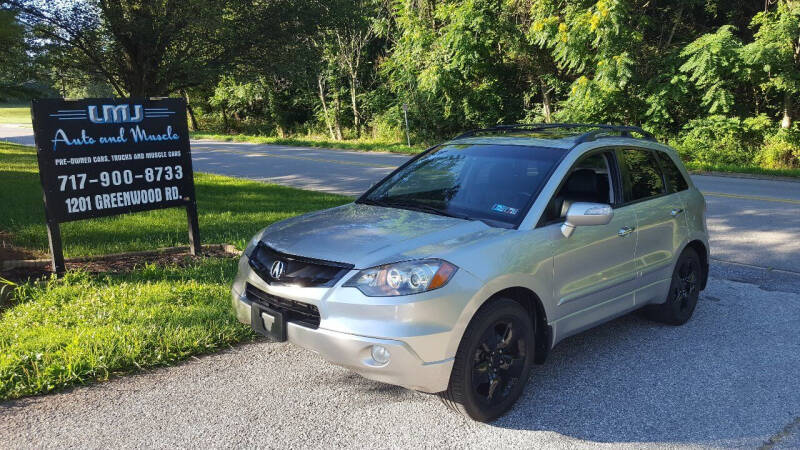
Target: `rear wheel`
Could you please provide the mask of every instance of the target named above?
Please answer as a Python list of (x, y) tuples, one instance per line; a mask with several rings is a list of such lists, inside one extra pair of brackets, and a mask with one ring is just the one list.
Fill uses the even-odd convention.
[(696, 306), (700, 291), (700, 284), (702, 277), (702, 269), (699, 257), (694, 249), (688, 248), (681, 254), (674, 270), (667, 300), (664, 304), (649, 306), (645, 311), (647, 317), (653, 320), (672, 325), (682, 325), (690, 319)]
[(470, 323), (459, 346), (447, 391), (439, 394), (443, 402), (451, 408), (477, 421), (488, 422), (498, 417), (510, 409), (522, 393), (533, 363), (535, 347), (533, 323), (527, 310), (511, 299), (501, 298), (482, 307)]

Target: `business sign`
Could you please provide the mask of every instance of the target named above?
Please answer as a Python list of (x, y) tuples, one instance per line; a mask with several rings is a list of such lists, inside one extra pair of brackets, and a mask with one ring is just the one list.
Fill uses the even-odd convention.
[[(57, 224), (77, 220), (171, 207), (186, 207), (189, 214), (190, 236), (193, 242), (192, 249), (199, 248), (196, 226), (196, 207), (185, 103), (184, 99), (87, 99), (71, 101), (60, 99), (37, 99), (32, 102), (32, 115), (41, 182), (43, 189), (48, 226), (57, 229)], [(57, 244), (60, 254), (60, 235)]]

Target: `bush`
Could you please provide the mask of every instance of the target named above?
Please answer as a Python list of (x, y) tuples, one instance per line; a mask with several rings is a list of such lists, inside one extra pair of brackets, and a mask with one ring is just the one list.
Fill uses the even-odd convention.
[(773, 124), (767, 116), (761, 115), (742, 120), (738, 118), (716, 115), (693, 120), (683, 127), (684, 133), (673, 142), (681, 157), (688, 161), (704, 164), (749, 165), (754, 163), (768, 133)]
[(785, 169), (800, 168), (800, 129), (796, 128), (789, 130), (782, 129), (777, 133), (768, 137), (763, 147), (757, 155), (757, 161), (759, 165), (766, 168), (779, 169)]

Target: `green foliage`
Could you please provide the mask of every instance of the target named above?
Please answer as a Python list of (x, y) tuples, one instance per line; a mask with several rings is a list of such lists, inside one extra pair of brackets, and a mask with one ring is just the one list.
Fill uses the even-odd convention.
[(7, 101), (11, 99), (25, 98), (26, 94), (30, 94), (29, 90), (25, 88), (24, 84), (31, 70), (29, 57), (27, 53), (28, 46), (25, 40), (25, 29), (19, 24), (15, 12), (8, 10), (0, 9), (0, 101)]
[(762, 115), (742, 120), (738, 118), (716, 115), (690, 121), (685, 125), (683, 134), (672, 143), (684, 159), (702, 164), (710, 163), (736, 165), (748, 165), (754, 162), (758, 152), (764, 142), (765, 137), (774, 126), (768, 117)]
[(796, 169), (800, 168), (800, 130), (796, 127), (790, 130), (786, 129), (782, 129), (777, 133), (767, 137), (765, 144), (757, 156), (756, 161), (760, 166), (773, 169)]
[[(389, 57), (382, 66), (392, 89), (401, 101), (410, 105), (410, 119), (413, 130), (424, 130), (423, 136), (440, 136), (471, 127), (479, 127), (518, 120), (525, 110), (524, 94), (531, 89), (538, 89), (537, 85), (531, 86), (528, 80), (542, 81), (541, 71), (547, 71), (547, 61), (540, 61), (544, 55), (528, 44), (515, 26), (516, 20), (526, 20), (517, 9), (508, 8), (502, 2), (494, 0), (462, 0), (419, 5), (409, 2), (396, 2), (394, 12), (397, 28), (396, 42)], [(539, 65), (532, 69), (531, 64)]]
[(702, 104), (707, 107), (709, 114), (725, 114), (732, 111), (735, 100), (732, 87), (741, 76), (743, 71), (743, 63), (740, 56), (742, 43), (734, 34), (735, 29), (729, 25), (722, 26), (714, 33), (703, 35), (685, 47), (681, 54), (687, 60), (680, 68), (681, 72), (689, 73), (689, 81), (693, 82), (702, 93)]
[(762, 85), (765, 89), (773, 88), (780, 92), (800, 93), (800, 4), (796, 1), (779, 0), (775, 11), (759, 12), (752, 20), (752, 26), (756, 31), (753, 42), (745, 46), (742, 50), (742, 56), (747, 63), (754, 65), (761, 71), (763, 76)]
[(434, 2), (367, 0), (271, 0), (254, 2), (238, 0), (139, 0), (128, 2), (89, 2), (89, 8), (69, 8), (70, 2), (53, 4), (58, 17), (32, 0), (9, 0), (19, 23), (24, 24), (38, 62), (49, 85), (64, 94), (83, 95), (113, 86), (117, 92), (152, 92), (188, 95), (204, 132), (236, 133), (290, 140), (326, 135), (325, 141), (360, 147), (366, 142), (404, 141), (405, 123), (401, 107), (407, 104), (410, 135), (416, 145), (439, 141), (464, 130), (502, 123), (557, 121), (638, 124), (666, 139), (685, 141), (685, 149), (697, 149), (696, 161), (718, 156), (727, 161), (756, 161), (760, 139), (720, 144), (712, 136), (711, 127), (720, 124), (719, 133), (733, 140), (749, 122), (769, 120), (773, 127), (790, 128), (800, 106), (795, 100), (800, 94), (800, 1), (778, 0), (767, 2), (704, 0), (443, 0)]

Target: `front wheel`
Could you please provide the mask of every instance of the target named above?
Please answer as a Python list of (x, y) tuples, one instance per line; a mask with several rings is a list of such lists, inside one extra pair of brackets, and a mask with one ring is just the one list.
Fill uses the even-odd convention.
[(671, 325), (682, 325), (690, 319), (694, 311), (698, 301), (702, 276), (702, 269), (699, 257), (695, 250), (688, 248), (680, 255), (674, 271), (666, 303), (648, 306), (645, 311), (647, 317), (653, 320)]
[(451, 408), (477, 421), (486, 422), (493, 420), (509, 410), (520, 396), (529, 375), (534, 357), (535, 343), (533, 323), (527, 310), (511, 299), (502, 298), (491, 302), (481, 308), (469, 324), (457, 351), (447, 391), (439, 394), (443, 402)]

